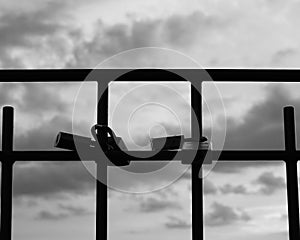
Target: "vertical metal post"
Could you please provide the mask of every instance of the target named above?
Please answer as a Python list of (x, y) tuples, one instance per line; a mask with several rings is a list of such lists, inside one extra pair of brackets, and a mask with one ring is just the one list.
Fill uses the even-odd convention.
[(299, 205), (298, 188), (297, 165), (297, 159), (295, 155), (296, 151), (296, 135), (295, 128), (294, 109), (291, 105), (284, 108), (284, 127), (285, 143), (285, 147), (289, 157), (285, 159), (286, 165), (287, 190), (288, 208), (289, 232), (289, 240), (298, 240), (300, 235), (299, 226)]
[[(199, 177), (199, 172), (201, 168), (201, 164), (192, 163), (192, 192), (192, 240), (203, 240), (203, 227), (204, 229), (203, 222), (203, 179)], [(191, 105), (195, 115), (192, 114), (191, 123), (191, 136), (198, 135), (194, 130), (199, 128), (199, 136), (200, 138), (202, 134), (202, 107), (201, 92), (199, 93), (195, 87), (191, 84)]]
[(13, 173), (13, 166), (14, 162), (9, 158), (9, 154), (13, 151), (13, 135), (14, 115), (14, 111), (13, 107), (9, 106), (3, 107), (2, 126), (2, 149), (3, 153), (7, 154), (7, 158), (2, 160), (1, 189), (1, 240), (11, 240), (12, 234), (12, 195)]
[[(108, 236), (107, 211), (108, 204), (107, 193), (107, 164), (104, 158), (102, 164), (97, 163), (97, 171), (96, 194), (96, 240), (106, 240)], [(97, 119), (97, 123), (103, 125), (108, 125), (108, 86), (103, 86), (107, 88), (100, 97), (101, 91), (100, 82), (98, 82), (98, 94)]]

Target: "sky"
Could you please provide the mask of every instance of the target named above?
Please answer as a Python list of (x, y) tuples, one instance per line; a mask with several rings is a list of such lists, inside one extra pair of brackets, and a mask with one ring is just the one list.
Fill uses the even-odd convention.
[[(45, 1), (29, 0), (25, 2), (0, 0), (0, 69), (59, 68), (93, 68), (103, 61), (121, 52), (135, 48), (156, 47), (171, 49), (182, 53), (181, 57), (188, 56), (205, 68), (299, 68), (299, 43), (300, 33), (296, 31), (300, 19), (298, 15), (300, 2), (295, 0), (280, 1), (258, 0), (249, 1), (191, 0), (183, 1), (173, 0), (147, 1), (87, 0)], [(217, 162), (204, 180), (204, 205), (205, 239), (288, 239), (286, 185), (284, 163), (249, 162), (245, 163)], [(13, 240), (70, 239), (95, 239), (95, 179), (81, 162), (17, 162), (14, 169)], [(114, 168), (109, 169), (109, 182), (113, 189), (109, 190), (109, 239), (175, 239), (191, 239), (191, 192), (189, 168), (178, 163), (171, 163), (166, 170), (153, 174), (140, 173), (148, 169), (153, 171), (162, 168), (162, 163), (141, 165), (136, 163), (122, 169)], [(210, 136), (211, 130), (221, 134), (223, 128), (219, 123), (225, 117), (227, 124), (224, 149), (283, 149), (283, 124), (282, 109), (286, 104), (295, 106), (297, 123), (300, 125), (299, 84), (251, 83), (228, 83), (208, 84), (203, 85), (203, 126), (205, 135)], [(72, 83), (0, 83), (0, 106), (11, 105), (15, 106), (15, 149), (52, 149), (56, 134), (60, 131), (74, 132), (89, 136), (90, 127), (95, 123), (96, 86), (90, 83), (83, 85)], [(149, 149), (149, 137), (167, 134), (190, 134), (190, 85), (182, 83), (161, 84), (129, 83), (115, 83), (110, 85), (110, 125), (130, 149)], [(222, 98), (224, 109), (217, 105), (218, 98), (212, 90), (216, 85)], [(122, 59), (116, 63), (123, 66), (129, 63)], [(134, 61), (144, 63), (145, 58), (141, 56)], [(74, 116), (74, 105), (78, 114)], [(185, 61), (174, 62), (179, 65)]]

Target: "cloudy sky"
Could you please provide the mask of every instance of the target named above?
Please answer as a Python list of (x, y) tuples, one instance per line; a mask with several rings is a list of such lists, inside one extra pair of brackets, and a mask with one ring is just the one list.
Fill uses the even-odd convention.
[[(300, 20), (299, 16), (300, 2), (295, 0), (279, 1), (260, 0), (246, 1), (195, 0), (181, 1), (176, 0), (126, 1), (90, 0), (86, 1), (70, 0), (63, 1), (51, 0), (46, 1), (30, 0), (25, 2), (0, 0), (0, 68), (93, 68), (106, 59), (125, 50), (144, 47), (158, 47), (174, 49), (192, 58), (204, 67), (213, 68), (296, 68), (300, 66), (299, 33), (296, 29)], [(15, 164), (14, 181), (13, 236), (15, 240), (94, 239), (95, 231), (95, 180), (82, 163), (78, 162), (45, 163), (19, 162)], [(204, 181), (205, 203), (205, 239), (269, 239), (287, 240), (287, 223), (286, 184), (284, 163), (227, 163), (217, 163)], [(190, 171), (180, 164), (172, 163), (167, 171), (152, 177), (146, 174), (127, 174), (145, 169), (138, 164), (122, 169), (110, 169), (109, 180), (116, 190), (109, 190), (109, 238), (129, 240), (146, 239), (189, 239), (191, 235), (191, 216)], [(56, 132), (73, 130), (87, 136), (94, 121), (96, 101), (96, 85), (86, 84), (84, 88), (75, 83), (21, 83), (0, 83), (0, 105), (13, 105), (15, 109), (15, 149), (52, 149)], [(148, 136), (156, 136), (164, 134), (190, 134), (189, 84), (151, 84), (111, 84), (110, 93), (110, 124), (119, 136), (123, 137), (127, 147), (144, 149), (149, 147)], [(300, 124), (299, 84), (245, 83), (241, 84), (221, 83), (217, 85), (223, 100), (227, 123), (225, 149), (283, 149), (282, 106), (295, 105), (298, 124)], [(212, 128), (217, 132), (221, 131), (218, 120), (222, 118), (223, 110), (216, 106), (217, 96), (212, 93), (212, 84), (204, 84), (203, 95), (206, 102), (203, 106), (204, 132), (209, 135)], [(148, 164), (149, 169), (158, 169), (162, 165)], [(74, 103), (79, 114), (74, 117)]]

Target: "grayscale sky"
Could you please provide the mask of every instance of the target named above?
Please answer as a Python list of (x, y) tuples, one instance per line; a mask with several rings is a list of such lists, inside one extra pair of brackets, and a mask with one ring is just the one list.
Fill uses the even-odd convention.
[[(132, 0), (89, 0), (85, 1), (71, 0), (62, 1), (52, 0), (0, 1), (0, 68), (93, 68), (109, 57), (126, 50), (144, 47), (160, 47), (173, 49), (193, 58), (203, 66), (210, 68), (298, 68), (300, 64), (300, 33), (296, 31), (299, 21), (300, 2), (295, 0), (280, 1), (258, 0), (249, 1), (193, 0), (149, 0), (144, 1)], [(44, 163), (20, 162), (15, 165), (14, 181), (13, 240), (66, 240), (95, 239), (95, 180), (81, 163)], [(283, 163), (228, 163), (217, 164), (204, 180), (205, 204), (205, 239), (224, 240), (252, 239), (263, 240), (284, 240), (288, 238), (287, 233), (286, 181)], [(147, 175), (140, 176), (124, 174), (115, 169), (110, 169), (109, 182), (123, 191), (109, 190), (109, 240), (168, 239), (189, 239), (191, 235), (190, 173), (188, 169), (176, 182), (171, 178), (185, 169), (179, 164), (173, 164), (168, 173), (152, 178)], [(81, 85), (72, 83), (52, 84), (0, 83), (0, 107), (9, 104), (15, 106), (15, 149), (52, 149), (56, 133), (60, 131), (72, 131), (72, 121), (78, 133), (87, 134), (94, 121), (96, 86), (90, 83), (81, 92), (81, 99), (77, 95)], [(295, 105), (299, 126), (300, 122), (299, 84), (245, 83), (241, 84), (223, 83), (217, 85), (222, 97), (226, 113), (227, 129), (225, 149), (283, 149), (282, 106)], [(189, 86), (184, 84), (152, 85), (145, 87), (133, 84), (112, 84), (110, 91), (110, 124), (119, 136), (123, 136), (128, 148), (149, 148), (147, 138), (148, 130), (154, 136), (162, 134), (164, 130), (169, 134), (180, 134), (180, 121), (182, 133), (189, 135)], [(210, 118), (219, 120), (222, 109), (215, 108), (211, 113), (204, 103), (204, 132), (209, 135), (211, 128), (218, 132), (221, 127), (217, 124), (211, 125)], [(203, 97), (208, 105), (214, 106), (217, 96), (211, 93), (211, 85), (207, 84), (203, 88)], [(170, 108), (171, 112), (156, 105), (150, 105), (135, 112), (139, 105), (154, 100)], [(129, 126), (131, 138), (127, 135), (125, 122), (130, 118), (130, 113), (134, 113)], [(72, 119), (74, 103), (82, 114)], [(160, 190), (139, 194), (127, 193), (148, 191), (160, 185)], [(137, 163), (131, 169), (143, 169)], [(175, 93), (180, 93), (180, 100)]]

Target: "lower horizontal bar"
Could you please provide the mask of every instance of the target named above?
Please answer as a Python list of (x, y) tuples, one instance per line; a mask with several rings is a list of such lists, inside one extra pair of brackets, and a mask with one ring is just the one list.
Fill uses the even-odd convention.
[(76, 151), (14, 151), (8, 154), (1, 151), (0, 153), (0, 157), (1, 161), (2, 161), (8, 158), (14, 161), (81, 161), (80, 157)]
[[(296, 151), (291, 154), (283, 150), (243, 150), (239, 150), (237, 151), (233, 150), (215, 151), (210, 151), (212, 160), (227, 161), (288, 161), (294, 159), (300, 159), (300, 151)], [(76, 151), (14, 151), (7, 153), (0, 151), (0, 159), (2, 160), (8, 158), (15, 161), (97, 161), (97, 155), (91, 153), (87, 153), (86, 156), (81, 158)], [(151, 151), (127, 151), (123, 152), (115, 151), (111, 151), (106, 155), (111, 159), (117, 159), (119, 158), (126, 159), (130, 161), (180, 161), (185, 158), (196, 154), (196, 151), (192, 150), (180, 150), (178, 151), (162, 151), (158, 153)], [(208, 152), (205, 150), (199, 150), (198, 152), (199, 156), (204, 156)], [(197, 159), (193, 160), (197, 162)]]

